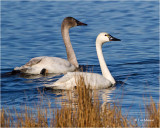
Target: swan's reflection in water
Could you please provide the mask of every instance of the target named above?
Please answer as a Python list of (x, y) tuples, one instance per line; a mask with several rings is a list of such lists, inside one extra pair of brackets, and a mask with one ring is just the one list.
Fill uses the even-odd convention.
[[(45, 76), (40, 74), (36, 75), (30, 74), (24, 74), (22, 73), (18, 75), (22, 78), (29, 79), (33, 79), (44, 78), (45, 77), (49, 79), (51, 78), (56, 78), (62, 74), (49, 74), (45, 75)], [(53, 80), (54, 80), (55, 79), (53, 79)]]
[(109, 103), (113, 103), (114, 101), (113, 97), (112, 99), (111, 96), (113, 93), (113, 91), (117, 88), (115, 87), (111, 87), (113, 88), (105, 89), (101, 90), (100, 92), (100, 96), (99, 97), (102, 102), (101, 106), (102, 112), (104, 110), (108, 102)]
[(39, 79), (47, 78), (46, 79), (48, 78), (49, 79), (53, 78), (54, 81), (55, 78), (59, 78), (64, 74), (58, 73), (52, 73), (44, 75), (40, 74), (29, 74), (25, 73), (15, 72), (11, 71), (13, 72), (6, 72), (1, 74), (1, 77), (4, 78), (12, 77), (19, 78), (17, 77), (21, 78), (30, 79), (36, 79), (34, 80)]
[[(49, 94), (53, 93), (55, 97), (54, 98), (55, 99), (52, 103), (52, 99), (50, 102), (52, 104), (56, 104), (56, 107), (63, 107), (70, 106), (74, 107), (77, 106), (78, 101), (76, 100), (78, 100), (78, 96), (77, 91), (76, 89), (72, 90), (66, 90), (68, 91), (62, 90), (56, 90), (46, 89), (48, 90), (44, 90)], [(101, 106), (102, 109), (107, 103), (109, 103), (114, 102), (112, 98), (111, 97), (112, 94), (116, 87), (113, 87), (108, 89), (94, 90), (90, 90), (92, 94), (91, 96), (92, 100), (99, 100), (99, 102)], [(49, 98), (53, 98), (50, 94), (51, 97)]]

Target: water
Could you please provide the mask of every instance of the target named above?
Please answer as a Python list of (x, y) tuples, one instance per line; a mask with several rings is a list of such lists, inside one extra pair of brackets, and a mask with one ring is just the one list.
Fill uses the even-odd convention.
[(71, 16), (83, 22), (89, 24), (87, 26), (71, 28), (70, 33), (71, 41), (77, 57), (79, 64), (91, 71), (101, 74), (101, 73), (95, 47), (95, 39), (100, 32), (107, 32), (121, 40), (121, 42), (111, 42), (103, 46), (103, 51), (106, 62), (112, 74), (117, 82), (115, 88), (109, 89), (99, 90), (100, 99), (103, 103), (120, 101), (124, 115), (127, 111), (128, 114), (136, 119), (140, 117), (140, 115), (145, 116), (144, 102), (149, 100), (151, 95), (155, 103), (158, 103), (159, 95), (158, 69), (159, 59), (158, 55), (159, 37), (159, 18), (158, 20), (159, 13), (158, 2), (154, 1), (137, 1), (131, 2), (127, 1), (115, 2), (110, 1), (106, 2), (87, 1), (67, 2), (63, 1), (59, 2), (53, 1), (42, 2), (38, 1), (20, 1), (2, 1), (1, 5), (2, 11), (1, 17), (2, 21), (1, 30), (2, 28), (1, 39), (1, 106), (7, 108), (11, 109), (14, 107), (19, 110), (24, 105), (34, 107), (35, 102), (39, 102), (39, 99), (44, 98), (44, 105), (47, 105), (49, 100), (51, 103), (51, 107), (60, 107), (62, 93), (49, 90), (44, 91), (45, 96), (40, 95), (39, 92), (42, 92), (44, 87), (43, 84), (49, 84), (62, 76), (49, 76), (45, 77), (39, 76), (34, 77), (15, 75), (8, 75), (14, 67), (22, 65), (34, 57), (43, 56), (54, 56), (64, 58), (66, 59), (66, 53), (64, 44), (61, 35), (61, 23), (64, 18), (68, 16)]

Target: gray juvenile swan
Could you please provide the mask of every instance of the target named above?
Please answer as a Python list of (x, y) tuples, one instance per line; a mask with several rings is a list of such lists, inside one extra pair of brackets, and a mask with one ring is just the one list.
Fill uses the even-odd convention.
[(90, 85), (90, 88), (93, 89), (98, 89), (107, 88), (112, 86), (116, 83), (109, 70), (105, 62), (102, 51), (102, 46), (105, 42), (114, 41), (120, 41), (120, 39), (118, 39), (105, 32), (101, 32), (97, 37), (96, 42), (96, 48), (97, 54), (99, 61), (101, 69), (103, 76), (99, 74), (94, 73), (80, 72), (69, 72), (61, 78), (52, 84), (50, 85), (44, 85), (48, 88), (57, 89), (64, 89), (69, 90), (74, 88), (79, 79), (83, 78), (86, 86)]
[(63, 21), (61, 27), (61, 31), (65, 46), (66, 47), (67, 57), (68, 60), (62, 59), (63, 58), (54, 57), (50, 57), (44, 56), (32, 58), (29, 62), (24, 65), (23, 66), (14, 68), (14, 71), (18, 70), (19, 71), (24, 73), (33, 74), (37, 74), (54, 73), (66, 73), (70, 71), (71, 72), (75, 70), (75, 69), (79, 67), (79, 65), (77, 61), (76, 56), (72, 47), (70, 40), (69, 33), (69, 29), (76, 26), (88, 25), (86, 24), (81, 22), (72, 17), (66, 17)]

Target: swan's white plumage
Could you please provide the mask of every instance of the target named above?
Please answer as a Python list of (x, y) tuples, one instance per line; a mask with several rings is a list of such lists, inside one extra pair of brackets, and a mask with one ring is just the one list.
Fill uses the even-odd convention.
[(107, 33), (103, 32), (98, 35), (96, 41), (96, 48), (97, 54), (99, 61), (101, 69), (103, 76), (95, 73), (79, 72), (70, 72), (65, 75), (61, 78), (52, 84), (48, 85), (44, 85), (47, 87), (55, 89), (73, 89), (76, 85), (77, 87), (77, 82), (83, 78), (84, 82), (84, 83), (86, 86), (90, 86), (91, 89), (97, 89), (108, 88), (115, 84), (116, 83), (109, 70), (105, 62), (102, 51), (102, 47), (103, 43), (111, 41), (120, 41), (120, 40), (113, 37)]
[(72, 89), (76, 86), (80, 79), (81, 81), (82, 77), (86, 86), (90, 86), (91, 89), (95, 89), (108, 88), (112, 86), (112, 83), (104, 77), (102, 75), (94, 73), (80, 72), (68, 72), (68, 73), (54, 83), (50, 85), (46, 85), (44, 86), (49, 87), (53, 89), (63, 89), (68, 90)]

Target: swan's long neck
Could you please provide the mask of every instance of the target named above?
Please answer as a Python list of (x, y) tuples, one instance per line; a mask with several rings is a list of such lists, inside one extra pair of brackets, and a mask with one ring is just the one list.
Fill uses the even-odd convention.
[(69, 34), (69, 28), (68, 27), (64, 27), (66, 26), (62, 24), (61, 31), (64, 42), (66, 49), (68, 61), (76, 67), (77, 67), (78, 69), (79, 65), (77, 61), (76, 56), (71, 44)]
[(105, 62), (102, 51), (102, 44), (97, 42), (99, 41), (97, 39), (96, 42), (96, 46), (97, 54), (99, 61), (101, 69), (103, 76), (107, 79), (113, 84), (115, 84), (116, 83), (109, 70)]

